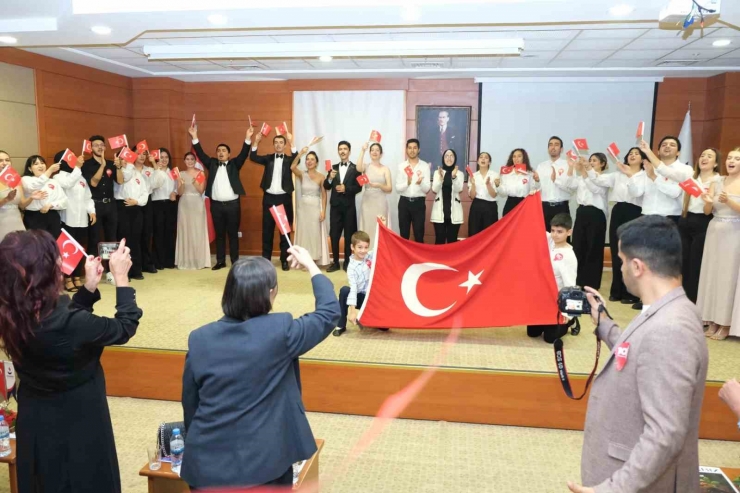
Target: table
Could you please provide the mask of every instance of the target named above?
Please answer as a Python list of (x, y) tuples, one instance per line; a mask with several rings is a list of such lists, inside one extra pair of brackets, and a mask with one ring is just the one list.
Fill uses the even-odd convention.
[(18, 493), (17, 477), (16, 464), (16, 440), (11, 438), (10, 441), (11, 450), (12, 450), (10, 455), (4, 457), (0, 457), (0, 463), (7, 463), (9, 468), (10, 493)]
[[(190, 490), (188, 486), (177, 474), (172, 472), (170, 463), (166, 462), (162, 462), (161, 468), (156, 471), (150, 470), (148, 463), (140, 470), (139, 475), (148, 478), (148, 493), (189, 493)], [(324, 445), (324, 440), (320, 439), (316, 439), (317, 450), (315, 454), (307, 460), (299, 476), (298, 481), (293, 490), (299, 492), (304, 484), (308, 484), (314, 481), (318, 482), (319, 476), (319, 455)], [(12, 493), (16, 491), (11, 489)]]

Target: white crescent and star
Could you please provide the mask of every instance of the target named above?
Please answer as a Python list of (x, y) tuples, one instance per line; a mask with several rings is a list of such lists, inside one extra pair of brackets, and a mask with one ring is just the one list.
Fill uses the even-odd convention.
[[(454, 302), (447, 307), (442, 309), (431, 309), (423, 305), (418, 298), (417, 287), (420, 277), (425, 273), (438, 270), (452, 271), (457, 272), (458, 270), (443, 264), (431, 263), (422, 263), (420, 264), (412, 264), (405, 272), (402, 278), (401, 285), (401, 291), (404, 302), (409, 310), (417, 316), (426, 317), (435, 317), (443, 314), (450, 310), (458, 302)], [(477, 285), (483, 285), (479, 278), (483, 272), (482, 270), (476, 275), (469, 271), (467, 280), (458, 286), (467, 288), (466, 295)]]

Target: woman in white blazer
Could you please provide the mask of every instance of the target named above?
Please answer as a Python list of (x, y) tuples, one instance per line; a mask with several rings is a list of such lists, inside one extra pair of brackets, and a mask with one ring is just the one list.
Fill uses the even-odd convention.
[(435, 244), (456, 243), (460, 226), (463, 222), (463, 210), (459, 194), (462, 190), (464, 181), (463, 173), (459, 172), (456, 164), (457, 156), (453, 149), (447, 149), (443, 155), (443, 166), (438, 168), (433, 177), (432, 189), (436, 196), (432, 209), (431, 218), (435, 231)]

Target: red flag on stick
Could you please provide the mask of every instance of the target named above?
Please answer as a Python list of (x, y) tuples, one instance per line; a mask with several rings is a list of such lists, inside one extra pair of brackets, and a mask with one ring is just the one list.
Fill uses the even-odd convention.
[(86, 253), (79, 243), (63, 228), (61, 233), (57, 240), (57, 244), (59, 249), (62, 261), (62, 271), (67, 275), (71, 275), (80, 261)]
[(571, 160), (574, 161), (578, 161), (579, 157), (577, 153), (573, 150), (571, 149), (566, 152), (566, 156)]
[(85, 139), (84, 141), (83, 139), (83, 144), (81, 154), (86, 154), (84, 153), (91, 154), (92, 152), (92, 146), (91, 141)]
[(616, 143), (614, 142), (607, 147), (607, 151), (613, 156), (615, 160), (617, 160), (619, 155), (620, 151)]
[(67, 163), (70, 167), (74, 167), (77, 160), (75, 155), (74, 154), (71, 150), (67, 148), (61, 157), (60, 161), (63, 161)]
[(177, 181), (180, 177), (180, 172), (178, 167), (172, 167), (168, 172), (169, 175), (171, 179)]
[(262, 127), (260, 131), (261, 134), (266, 137), (272, 131), (272, 127), (265, 122)]
[(139, 155), (128, 148), (129, 147), (125, 147), (120, 151), (119, 155), (119, 159), (120, 158), (127, 162), (131, 164), (135, 163)]
[[(541, 197), (539, 193), (528, 197), (508, 215), (486, 230), (462, 242), (443, 245), (424, 245), (405, 240), (378, 223), (377, 247), (365, 304), (359, 315), (364, 325), (374, 327), (415, 328), (451, 328), (458, 323), (463, 328), (553, 324), (557, 322), (557, 287), (551, 264), (546, 237), (541, 230), (543, 219)], [(496, 300), (495, 309), (491, 309), (491, 300)]]
[(6, 185), (11, 188), (14, 188), (19, 185), (21, 181), (21, 177), (15, 170), (12, 165), (8, 165), (0, 174), (0, 180)]
[(127, 139), (125, 134), (117, 136), (108, 138), (108, 143), (112, 149), (118, 149), (123, 147), (127, 147), (128, 145)]
[(367, 175), (365, 174), (360, 174), (362, 175), (358, 175), (356, 179), (359, 185), (362, 186), (363, 186), (369, 183), (370, 181)]
[(288, 133), (288, 129), (287, 124), (284, 122), (275, 127), (276, 134), (279, 136), (285, 135)]
[(586, 139), (585, 138), (581, 138), (579, 139), (575, 139), (573, 142), (574, 146), (579, 153), (579, 155), (581, 150), (588, 151), (589, 147)]
[(332, 169), (332, 162), (330, 159), (326, 159), (328, 160), (325, 160), (325, 168), (327, 172), (330, 172)]
[(370, 141), (380, 143), (382, 138), (382, 135), (377, 130), (373, 130), (370, 135)]
[(285, 235), (289, 244), (291, 248), (292, 246), (289, 234), (291, 231), (291, 226), (286, 213), (284, 206), (281, 204), (276, 206), (272, 206), (270, 209), (273, 218), (279, 229), (281, 234)]
[(146, 140), (143, 140), (136, 144), (136, 151), (140, 154), (144, 152), (149, 150), (148, 145)]
[(702, 195), (703, 191), (701, 187), (695, 179), (689, 177), (689, 179), (679, 183), (680, 188), (690, 195), (694, 197), (699, 197)]
[(195, 181), (200, 184), (204, 183), (206, 179), (205, 175), (202, 171), (198, 173), (195, 178)]
[(468, 176), (473, 176), (473, 174), (474, 174), (472, 169), (469, 165), (465, 167), (468, 174)]
[(638, 142), (642, 140), (644, 135), (645, 123), (646, 122), (642, 121), (638, 124), (638, 127), (636, 133), (636, 138)]
[(161, 157), (160, 149), (155, 149), (150, 151), (150, 156), (151, 156), (157, 161), (159, 161)]

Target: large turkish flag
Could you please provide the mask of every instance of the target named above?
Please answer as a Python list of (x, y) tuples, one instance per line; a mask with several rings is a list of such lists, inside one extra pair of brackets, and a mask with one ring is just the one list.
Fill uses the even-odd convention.
[(551, 264), (546, 236), (542, 230), (543, 217), (540, 193), (527, 198), (512, 211), (491, 227), (463, 241), (445, 245), (426, 245), (405, 240), (379, 223), (375, 259), (371, 274), (367, 297), (359, 317), (364, 326), (425, 329), (458, 327), (469, 328), (556, 324), (558, 319), (557, 288)]

